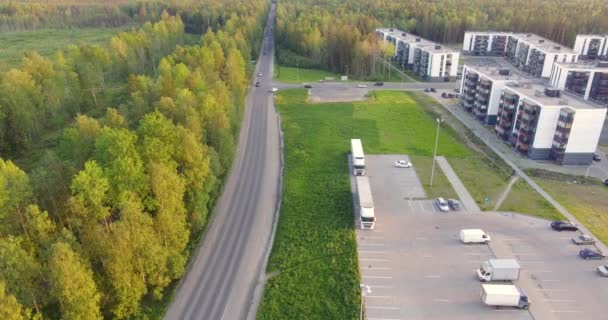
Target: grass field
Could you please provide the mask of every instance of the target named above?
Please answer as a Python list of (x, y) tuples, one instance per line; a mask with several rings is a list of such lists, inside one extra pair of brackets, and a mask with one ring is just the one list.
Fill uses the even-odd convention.
[(336, 80), (340, 81), (340, 75), (336, 74), (326, 71), (318, 69), (309, 69), (290, 67), (275, 65), (274, 68), (274, 79), (278, 81), (289, 83), (316, 82), (319, 80), (325, 79), (327, 77), (332, 77)]
[(582, 177), (575, 177), (569, 176), (537, 170), (528, 170), (527, 172), (539, 185), (589, 229), (595, 236), (606, 244), (608, 244), (608, 217), (607, 213), (608, 205), (608, 188), (603, 185), (599, 180), (593, 179), (586, 180)]
[(499, 209), (501, 211), (514, 211), (533, 215), (543, 217), (550, 220), (560, 220), (564, 218), (550, 203), (543, 198), (533, 189), (528, 184), (528, 183), (520, 179), (513, 186), (508, 196)]
[(22, 57), (24, 52), (35, 51), (44, 56), (50, 57), (53, 56), (57, 49), (65, 48), (68, 44), (73, 44), (77, 45), (82, 43), (91, 44), (104, 44), (113, 36), (121, 31), (126, 30), (125, 28), (87, 28), (83, 29), (46, 29), (33, 31), (19, 32), (0, 32), (0, 71), (4, 71), (8, 69), (21, 66)]

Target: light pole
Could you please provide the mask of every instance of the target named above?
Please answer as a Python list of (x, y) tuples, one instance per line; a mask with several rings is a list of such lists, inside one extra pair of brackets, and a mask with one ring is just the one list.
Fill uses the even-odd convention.
[(346, 76), (347, 82), (349, 80), (348, 77), (348, 73), (349, 69), (348, 71), (348, 65), (345, 65), (346, 71)]
[(372, 293), (371, 288), (370, 286), (362, 284), (360, 284), (361, 291), (362, 295), (360, 309), (360, 315), (359, 320), (362, 320), (363, 315), (363, 311), (364, 299), (366, 295), (366, 294), (370, 294)]
[(299, 63), (296, 63), (296, 68), (297, 82), (299, 82)]
[(439, 130), (441, 122), (443, 122), (443, 120), (442, 118), (438, 118), (436, 119), (437, 125), (437, 129), (435, 145), (433, 159), (431, 175), (430, 183), (430, 187), (432, 187), (433, 183), (434, 174), (434, 170), (435, 166), (437, 149), (438, 144)]

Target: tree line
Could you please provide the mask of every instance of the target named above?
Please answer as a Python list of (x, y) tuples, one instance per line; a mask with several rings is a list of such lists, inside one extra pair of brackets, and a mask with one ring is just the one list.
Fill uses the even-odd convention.
[(295, 0), (278, 2), (277, 17), (277, 31), (278, 59), (281, 64), (320, 67), (344, 74), (348, 71), (352, 75), (364, 77), (372, 73), (376, 63), (373, 57), (382, 55), (388, 50), (373, 37), (374, 29), (378, 27), (392, 27), (406, 30), (432, 40), (460, 47), (465, 30), (491, 30), (535, 33), (566, 45), (572, 46), (577, 33), (608, 33), (608, 2), (603, 0), (541, 0), (537, 1), (517, 0), (413, 0), (406, 1), (386, 0)]
[[(248, 62), (261, 34), (254, 34), (268, 9), (268, 3), (235, 0), (225, 9), (230, 11), (222, 26), (205, 32), (197, 46), (181, 46), (185, 26), (179, 15), (163, 14), (158, 22), (146, 24), (139, 30), (117, 34), (106, 47), (84, 45), (61, 51), (51, 60), (30, 52), (25, 56), (23, 66), (0, 76), (1, 143), (0, 176), (0, 317), (4, 319), (89, 319), (146, 317), (146, 308), (164, 297), (166, 288), (184, 274), (190, 252), (188, 246), (190, 239), (201, 232), (235, 152), (235, 138), (238, 132), (251, 66)], [(16, 165), (21, 162), (28, 172)]]

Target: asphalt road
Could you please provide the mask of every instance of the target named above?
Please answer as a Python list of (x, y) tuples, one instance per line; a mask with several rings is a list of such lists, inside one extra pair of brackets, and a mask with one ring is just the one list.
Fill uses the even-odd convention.
[[(263, 284), (263, 277), (275, 221), (275, 207), (277, 202), (280, 165), (278, 120), (274, 108), (269, 85), (272, 74), (272, 35), (271, 24), (274, 20), (275, 5), (273, 5), (269, 17), (262, 51), (269, 52), (260, 56), (248, 96), (236, 154), (230, 174), (214, 211), (213, 217), (201, 245), (193, 256), (186, 275), (182, 280), (164, 319), (244, 319), (255, 313), (258, 304), (254, 297), (254, 292), (259, 295), (259, 289)], [(254, 85), (256, 81), (260, 81), (260, 88)]]

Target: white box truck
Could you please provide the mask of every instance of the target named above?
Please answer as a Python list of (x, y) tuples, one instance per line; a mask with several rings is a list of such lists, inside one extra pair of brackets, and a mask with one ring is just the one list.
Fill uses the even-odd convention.
[(482, 302), (487, 305), (496, 307), (505, 306), (515, 307), (526, 310), (528, 309), (531, 303), (526, 294), (523, 290), (513, 285), (482, 284), (481, 297)]
[(481, 265), (477, 271), (477, 276), (479, 280), (483, 282), (490, 281), (513, 281), (518, 280), (520, 272), (520, 267), (518, 263), (515, 259), (489, 259), (481, 264)]
[(466, 244), (475, 243), (481, 243), (488, 244), (491, 239), (492, 238), (483, 231), (484, 230), (478, 229), (464, 229), (460, 231), (460, 238), (462, 242)]
[(357, 197), (360, 210), (359, 212), (360, 222), (360, 229), (374, 229), (375, 220), (374, 207), (369, 181), (368, 177), (362, 176), (356, 177), (357, 193)]
[(353, 169), (353, 173), (355, 176), (360, 175), (365, 175), (365, 159), (361, 141), (360, 139), (351, 139), (351, 153)]

